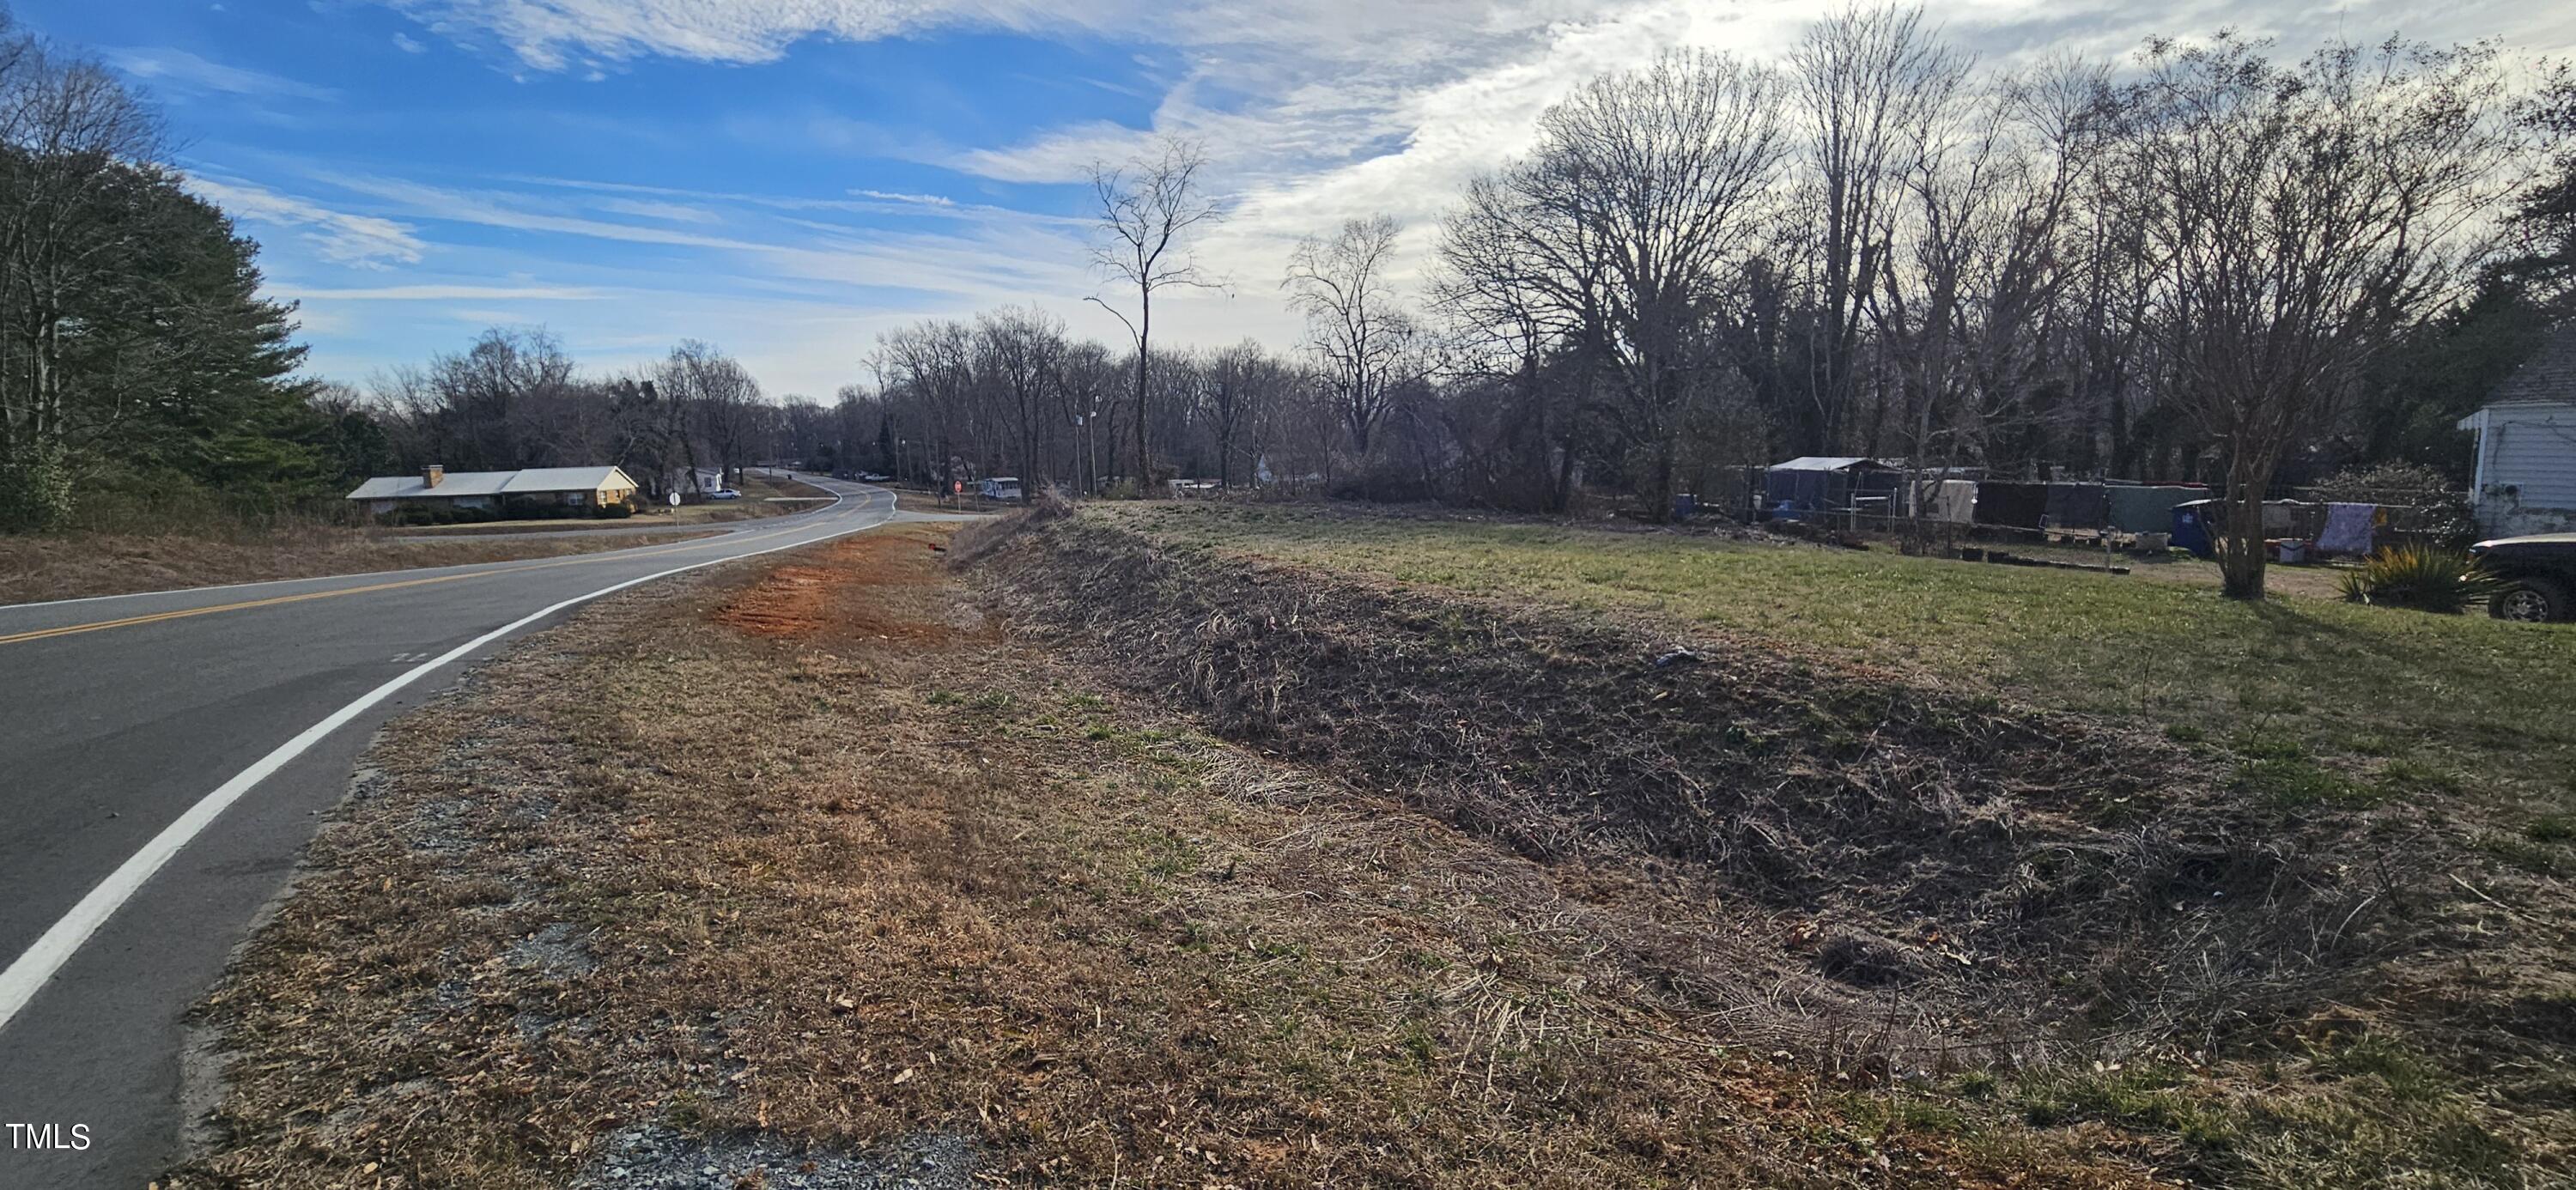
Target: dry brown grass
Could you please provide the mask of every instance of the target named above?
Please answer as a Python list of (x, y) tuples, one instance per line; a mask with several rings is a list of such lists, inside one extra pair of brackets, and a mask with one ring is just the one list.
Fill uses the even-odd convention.
[(863, 1151), (930, 1134), (973, 1137), (991, 1181), (1082, 1185), (2131, 1185), (2150, 1153), (2090, 1126), (2043, 1135), (1967, 1100), (1919, 1111), (1928, 1088), (1859, 1090), (1758, 1050), (1637, 949), (1641, 938), (1729, 953), (1738, 918), (1641, 886), (1636, 871), (1538, 862), (1403, 804), (1216, 740), (988, 623), (937, 563), (945, 526), (908, 526), (797, 554), (757, 581), (702, 579), (618, 598), (478, 673), (464, 690), (387, 729), (353, 800), (313, 846), (311, 871), (205, 1010), (231, 1059), (215, 1147), (174, 1177), (184, 1186), (556, 1186), (576, 1177), (603, 1136), (642, 1120)]
[(0, 536), (0, 604), (28, 602), (288, 579), (564, 556), (675, 543), (708, 536), (703, 530), (596, 537), (462, 539), (432, 542), (381, 542), (356, 529), (316, 526), (233, 540), (191, 535), (142, 536), (86, 533), (54, 537)]

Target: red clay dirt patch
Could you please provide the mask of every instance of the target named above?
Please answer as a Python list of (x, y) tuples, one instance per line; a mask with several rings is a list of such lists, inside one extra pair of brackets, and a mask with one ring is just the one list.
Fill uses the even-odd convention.
[(806, 566), (783, 566), (719, 610), (715, 620), (753, 635), (769, 637), (807, 637), (821, 628), (825, 588), (841, 576), (833, 570)]
[(714, 620), (750, 635), (767, 638), (808, 640), (826, 636), (839, 640), (929, 642), (948, 640), (964, 630), (960, 623), (944, 616), (925, 617), (916, 612), (888, 615), (887, 604), (898, 588), (918, 588), (941, 581), (939, 566), (944, 546), (916, 535), (879, 533), (845, 539), (818, 552), (818, 564), (782, 566), (716, 610)]

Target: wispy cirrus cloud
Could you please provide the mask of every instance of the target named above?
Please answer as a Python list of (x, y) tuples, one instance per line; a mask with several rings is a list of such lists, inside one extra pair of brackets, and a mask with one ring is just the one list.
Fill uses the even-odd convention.
[(275, 287), (281, 295), (297, 299), (338, 302), (391, 301), (596, 301), (615, 297), (612, 290), (590, 287), (526, 285), (410, 284), (374, 287), (323, 287), (284, 285)]
[(648, 199), (611, 197), (596, 200), (596, 207), (603, 212), (629, 215), (668, 222), (705, 225), (722, 223), (722, 216), (700, 206)]
[(292, 231), (309, 244), (322, 259), (341, 265), (373, 269), (421, 262), (426, 246), (410, 226), (387, 218), (341, 211), (311, 199), (291, 195), (243, 180), (211, 177), (201, 173), (188, 176), (187, 187), (214, 202), (236, 218)]
[(848, 191), (852, 196), (905, 205), (952, 208), (957, 205), (953, 199), (938, 195), (892, 192), (870, 189), (855, 189)]
[(337, 100), (341, 92), (268, 73), (215, 62), (188, 51), (164, 47), (131, 47), (106, 50), (103, 55), (112, 66), (131, 77), (165, 90), (199, 93), (212, 92), (253, 97), (283, 98), (322, 102)]
[(1092, 23), (1062, 5), (1036, 0), (385, 0), (436, 30), (465, 40), (494, 39), (530, 68), (552, 71), (589, 60), (621, 61), (654, 55), (747, 65), (774, 60), (792, 43), (811, 36), (863, 41), (962, 26), (1027, 30), (1084, 28)]

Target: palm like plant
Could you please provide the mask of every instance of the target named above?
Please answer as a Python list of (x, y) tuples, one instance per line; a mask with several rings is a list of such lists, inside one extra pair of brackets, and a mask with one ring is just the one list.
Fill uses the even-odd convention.
[(2367, 558), (2359, 569), (2343, 575), (2341, 589), (2346, 600), (2447, 614), (2459, 614), (2469, 605), (2482, 603), (2500, 591), (2504, 585), (2473, 558), (2459, 551), (2413, 544), (2385, 548)]

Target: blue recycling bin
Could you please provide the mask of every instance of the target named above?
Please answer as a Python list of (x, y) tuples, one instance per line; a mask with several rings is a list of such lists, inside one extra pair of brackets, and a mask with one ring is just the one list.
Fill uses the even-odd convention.
[(2219, 515), (2218, 500), (2198, 500), (2177, 505), (2171, 509), (2171, 544), (2188, 550), (2196, 556), (2207, 558), (2215, 556), (2211, 522)]

